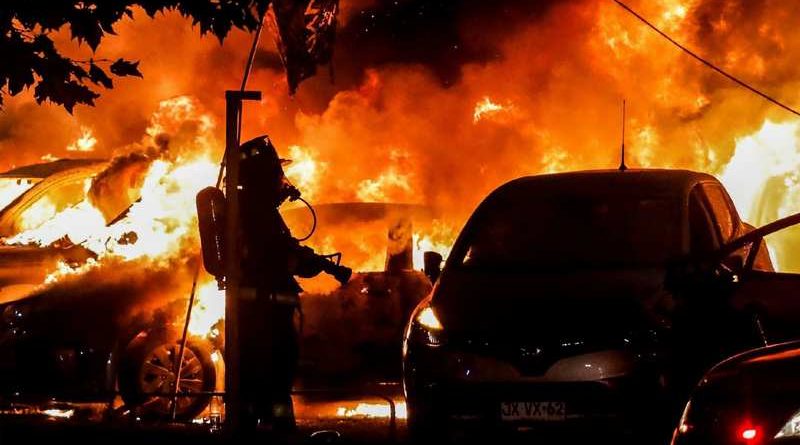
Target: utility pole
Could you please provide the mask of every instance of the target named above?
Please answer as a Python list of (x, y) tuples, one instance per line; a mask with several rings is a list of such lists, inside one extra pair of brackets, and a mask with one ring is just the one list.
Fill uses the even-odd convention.
[(235, 434), (240, 432), (241, 421), (240, 416), (242, 410), (240, 392), (241, 373), (239, 323), (239, 286), (241, 275), (241, 254), (239, 210), (239, 165), (241, 157), (239, 152), (240, 128), (243, 102), (247, 100), (256, 101), (261, 100), (261, 91), (230, 90), (225, 92), (226, 104), (226, 133), (225, 154), (226, 174), (225, 178), (226, 208), (225, 267), (226, 271), (225, 320), (225, 413), (228, 430)]

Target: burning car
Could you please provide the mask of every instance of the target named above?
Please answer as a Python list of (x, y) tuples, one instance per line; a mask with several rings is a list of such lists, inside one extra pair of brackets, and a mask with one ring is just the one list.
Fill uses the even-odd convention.
[[(0, 232), (7, 242), (0, 250), (2, 286), (0, 308), (0, 397), (7, 402), (22, 403), (56, 400), (75, 402), (112, 402), (118, 394), (124, 404), (118, 410), (156, 419), (170, 418), (177, 382), (176, 418), (188, 420), (203, 412), (223, 385), (224, 297), (211, 277), (201, 277), (189, 329), (190, 335), (177, 378), (181, 331), (198, 258), (195, 244), (183, 247), (182, 255), (148, 257), (147, 226), (128, 219), (150, 218), (172, 230), (183, 230), (182, 225), (146, 210), (148, 188), (153, 189), (153, 170), (166, 178), (164, 165), (151, 159), (130, 157), (120, 161), (61, 161), (32, 168), (41, 175), (0, 213)], [(430, 209), (416, 205), (373, 203), (339, 203), (316, 206), (320, 229), (309, 244), (326, 251), (336, 246), (359, 271), (345, 288), (321, 279), (304, 282), (300, 384), (309, 387), (352, 384), (362, 378), (374, 381), (397, 380), (400, 374), (402, 334), (406, 318), (432, 286), (423, 273), (414, 269), (413, 227), (424, 227), (433, 217)], [(283, 213), (296, 235), (308, 233), (308, 214), (302, 209), (288, 209)], [(66, 216), (79, 221), (81, 233), (74, 233), (62, 226)], [(27, 181), (18, 170), (5, 174), (10, 181)], [(186, 191), (192, 210), (195, 194)], [(164, 189), (177, 189), (171, 182)], [(163, 244), (163, 237), (152, 237)]]
[[(8, 237), (34, 226), (41, 224), (60, 210), (76, 204), (82, 199), (85, 183), (106, 167), (109, 162), (100, 160), (61, 160), (53, 162), (39, 164), (13, 169), (0, 175), (0, 203), (3, 207), (0, 213), (0, 238)], [(52, 270), (58, 261), (78, 262), (86, 260), (88, 254), (85, 250), (44, 246), (33, 247), (0, 245), (0, 302), (8, 301), (24, 295), (42, 283), (47, 275), (47, 271)]]
[[(108, 262), (114, 273), (89, 267), (96, 263), (97, 254), (56, 231), (42, 244), (13, 239), (18, 234), (58, 225), (60, 215), (79, 211), (92, 187), (105, 186), (104, 199), (94, 200), (108, 217), (101, 219), (100, 227), (110, 226), (122, 220), (132, 201), (127, 195), (141, 180), (140, 174), (148, 169), (151, 160), (129, 157), (123, 163), (94, 160), (63, 160), (16, 169), (0, 175), (0, 180), (26, 184), (0, 213), (0, 233), (8, 242), (0, 248), (0, 296), (0, 398), (9, 403), (34, 402), (55, 399), (76, 402), (100, 401), (112, 402), (118, 393), (127, 407), (134, 408), (139, 416), (165, 418), (171, 414), (171, 396), (175, 387), (181, 322), (189, 294), (186, 284), (191, 282), (191, 261), (175, 268), (143, 271), (140, 265), (128, 263), (118, 258)], [(180, 394), (198, 393), (177, 398), (175, 413), (178, 419), (191, 419), (204, 410), (221, 380), (216, 377), (221, 368), (219, 331), (208, 335), (202, 331), (191, 337), (184, 352), (178, 389)], [(121, 236), (105, 243), (135, 243), (135, 232), (123, 231)], [(59, 267), (66, 268), (65, 276), (46, 286), (41, 286)], [(72, 275), (72, 268), (86, 268), (85, 273)], [(215, 292), (214, 287), (204, 286), (198, 292)], [(79, 219), (77, 224), (91, 226), (91, 221)]]
[(742, 222), (723, 186), (711, 175), (675, 170), (642, 170), (638, 171), (595, 171), (526, 177), (509, 182), (491, 193), (476, 209), (456, 241), (435, 288), (411, 316), (405, 336), (404, 379), (411, 433), (423, 436), (442, 432), (449, 424), (548, 429), (564, 425), (620, 426), (611, 430), (621, 440), (620, 432), (668, 434), (669, 425), (665, 425), (704, 370), (722, 358), (767, 342), (797, 337), (800, 333), (800, 275), (774, 273), (763, 237), (800, 221), (797, 215), (756, 230)]
[[(315, 206), (320, 232), (307, 242), (321, 250), (341, 249), (356, 272), (344, 287), (325, 276), (301, 282), (306, 291), (302, 294), (303, 321), (300, 352), (300, 380), (305, 387), (352, 386), (366, 382), (398, 381), (401, 373), (401, 347), (405, 322), (412, 311), (431, 289), (431, 282), (420, 269), (419, 255), (415, 255), (414, 230), (427, 229), (434, 217), (432, 210), (420, 205), (393, 203), (332, 203)], [(293, 209), (284, 212), (284, 217), (294, 233), (300, 235), (309, 232), (309, 219), (306, 209)]]

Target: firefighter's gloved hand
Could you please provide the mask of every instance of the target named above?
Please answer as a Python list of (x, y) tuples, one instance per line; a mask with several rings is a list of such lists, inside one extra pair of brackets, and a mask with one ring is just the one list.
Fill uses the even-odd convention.
[(346, 284), (349, 280), (352, 274), (352, 270), (348, 267), (337, 264), (324, 256), (318, 254), (312, 249), (306, 246), (298, 245), (294, 252), (294, 263), (293, 274), (306, 278), (313, 277), (324, 271), (335, 278), (342, 284)]

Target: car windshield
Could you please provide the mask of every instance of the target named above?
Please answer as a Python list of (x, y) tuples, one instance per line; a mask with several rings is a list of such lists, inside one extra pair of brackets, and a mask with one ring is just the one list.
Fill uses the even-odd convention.
[(561, 196), (497, 202), (481, 210), (467, 238), (465, 253), (460, 262), (467, 267), (495, 268), (535, 267), (550, 268), (576, 267), (653, 266), (663, 264), (680, 252), (681, 241), (679, 200), (675, 198), (630, 196), (609, 193), (605, 195)]

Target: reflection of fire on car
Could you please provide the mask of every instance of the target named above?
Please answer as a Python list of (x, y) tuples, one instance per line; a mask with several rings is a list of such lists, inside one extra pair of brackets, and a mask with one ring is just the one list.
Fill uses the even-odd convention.
[(581, 172), (521, 178), (494, 190), (475, 211), (460, 234), (431, 295), (418, 306), (408, 324), (404, 346), (404, 381), (412, 435), (436, 434), (453, 422), (510, 429), (555, 427), (560, 424), (609, 426), (618, 424), (627, 433), (667, 433), (669, 420), (697, 378), (707, 367), (734, 352), (797, 335), (800, 330), (800, 275), (773, 273), (762, 231), (743, 224), (724, 188), (710, 175), (670, 170)]
[[(119, 274), (111, 280), (92, 271), (94, 286), (87, 286), (86, 280), (65, 281), (24, 298), (2, 306), (2, 327), (0, 331), (0, 392), (13, 402), (34, 402), (54, 399), (77, 402), (109, 402), (117, 389), (128, 407), (136, 407), (142, 417), (166, 418), (170, 413), (171, 386), (174, 382), (181, 327), (173, 322), (187, 303), (170, 294), (165, 295), (142, 281), (141, 273)], [(213, 351), (218, 346), (205, 338), (192, 337), (188, 342), (181, 373), (180, 392), (215, 391), (217, 382)], [(208, 404), (211, 396), (195, 397), (178, 397), (177, 416), (181, 419), (190, 419), (201, 413)], [(172, 274), (154, 273), (148, 275), (148, 279), (157, 280), (166, 287), (177, 284)]]
[[(44, 279), (57, 263), (80, 264), (93, 256), (91, 252), (66, 240), (57, 240), (47, 247), (0, 245), (0, 399), (9, 402), (30, 402), (54, 399), (73, 401), (110, 401), (118, 390), (127, 406), (136, 407), (141, 416), (167, 417), (170, 413), (170, 398), (146, 395), (150, 393), (170, 394), (175, 375), (180, 327), (173, 325), (185, 308), (188, 296), (178, 294), (190, 279), (173, 270), (169, 273), (118, 268), (112, 276), (96, 271), (42, 288)], [(26, 184), (0, 213), (0, 236), (5, 237), (42, 223), (64, 209), (77, 204), (85, 197), (89, 182), (109, 166), (105, 161), (62, 160), (20, 168), (0, 175), (0, 181), (12, 181)], [(221, 368), (215, 338), (192, 337), (188, 343), (181, 372), (180, 392), (214, 391), (217, 387), (217, 373)], [(211, 396), (177, 398), (177, 418), (191, 419), (204, 410)], [(112, 217), (125, 209), (130, 202), (112, 204), (110, 199), (104, 207)], [(130, 187), (129, 179), (123, 172), (121, 181)]]
[(702, 379), (693, 392), (673, 436), (672, 445), (712, 444), (727, 445), (768, 444), (772, 443), (789, 444), (800, 444), (800, 388), (797, 377), (800, 372), (800, 342), (790, 342), (749, 351), (730, 358), (712, 368)]

